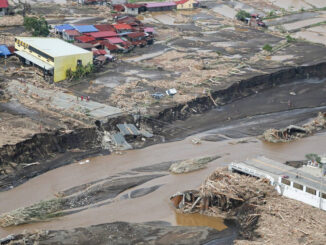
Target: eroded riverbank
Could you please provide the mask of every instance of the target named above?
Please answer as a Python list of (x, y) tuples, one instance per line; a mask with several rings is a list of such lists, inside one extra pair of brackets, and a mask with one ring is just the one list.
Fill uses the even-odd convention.
[[(150, 116), (141, 115), (140, 120), (136, 119), (138, 115), (124, 115), (110, 119), (94, 127), (67, 132), (42, 133), (30, 139), (14, 145), (3, 146), (0, 150), (0, 165), (2, 170), (1, 183), (1, 189), (4, 190), (22, 183), (30, 178), (54, 168), (69, 163), (59, 158), (74, 156), (76, 151), (81, 151), (81, 156), (100, 153), (103, 148), (102, 141), (104, 130), (109, 131), (116, 130), (116, 124), (125, 122), (140, 123), (140, 126), (150, 130), (159, 137), (140, 144), (140, 147), (164, 141), (180, 139), (198, 132), (211, 129), (215, 127), (224, 128), (224, 138), (236, 138), (259, 134), (268, 127), (283, 127), (295, 123), (299, 123), (313, 117), (318, 110), (323, 110), (325, 105), (324, 97), (325, 87), (325, 63), (312, 66), (293, 68), (266, 75), (259, 76), (240, 81), (229, 87), (213, 92), (208, 96), (196, 99), (185, 104), (181, 104), (175, 107), (163, 110), (158, 115), (154, 114)], [(252, 116), (256, 122), (256, 115), (261, 115), (259, 124), (250, 122)], [(232, 124), (244, 128), (234, 132)], [(27, 169), (21, 164), (27, 164)], [(37, 162), (41, 164), (28, 164)]]

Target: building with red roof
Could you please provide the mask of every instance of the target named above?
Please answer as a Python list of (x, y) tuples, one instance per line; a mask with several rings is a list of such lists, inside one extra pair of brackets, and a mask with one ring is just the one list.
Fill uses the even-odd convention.
[(98, 25), (94, 25), (94, 27), (100, 31), (115, 31), (115, 28), (110, 24), (100, 24)]
[(131, 31), (132, 29), (131, 25), (122, 23), (120, 24), (115, 24), (113, 25), (116, 30), (117, 33), (121, 33)]
[(70, 41), (74, 41), (75, 39), (75, 37), (81, 36), (81, 32), (80, 34), (77, 30), (65, 30), (62, 32), (62, 36), (64, 40)]
[(7, 14), (9, 5), (8, 2), (8, 0), (0, 0), (0, 16), (2, 16), (6, 14)]
[(116, 37), (118, 34), (116, 32), (112, 31), (99, 31), (101, 32), (85, 33), (85, 35), (86, 35), (94, 37), (96, 39), (101, 39), (109, 37)]
[(197, 0), (180, 0), (175, 2), (177, 6), (177, 9), (192, 9), (198, 6), (198, 4), (199, 4)]
[(109, 50), (111, 52), (118, 51), (119, 49), (117, 46), (111, 43), (107, 40), (105, 40), (101, 42), (102, 48), (105, 49)]
[(125, 10), (125, 11), (127, 14), (136, 15), (140, 14), (141, 12), (145, 12), (147, 9), (145, 5), (146, 4), (140, 4), (126, 3), (128, 4), (124, 4)]
[(82, 36), (75, 37), (75, 40), (82, 43), (88, 43), (96, 40), (95, 39), (95, 38), (91, 36), (84, 35)]

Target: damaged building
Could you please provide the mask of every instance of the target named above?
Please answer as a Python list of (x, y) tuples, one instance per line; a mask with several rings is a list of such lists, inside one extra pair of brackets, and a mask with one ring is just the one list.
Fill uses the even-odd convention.
[(50, 75), (55, 83), (66, 79), (66, 73), (68, 69), (75, 70), (78, 65), (85, 65), (93, 63), (93, 53), (57, 38), (24, 37), (16, 37), (15, 40), (16, 55), (26, 64), (35, 66), (41, 69), (44, 75)]

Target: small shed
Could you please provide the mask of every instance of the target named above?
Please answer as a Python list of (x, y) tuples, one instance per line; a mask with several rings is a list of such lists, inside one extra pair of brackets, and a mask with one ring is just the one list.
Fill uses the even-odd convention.
[(145, 12), (146, 10), (146, 6), (143, 4), (136, 4), (128, 3), (124, 5), (125, 9), (125, 13), (133, 15), (137, 15), (141, 13), (141, 12)]
[(158, 2), (154, 3), (146, 3), (145, 6), (147, 7), (147, 11), (153, 12), (164, 11), (170, 11), (177, 8), (176, 6), (177, 6), (175, 2)]
[(75, 37), (77, 37), (81, 35), (77, 30), (65, 30), (62, 32), (62, 36), (64, 40), (69, 41), (74, 41), (75, 39)]

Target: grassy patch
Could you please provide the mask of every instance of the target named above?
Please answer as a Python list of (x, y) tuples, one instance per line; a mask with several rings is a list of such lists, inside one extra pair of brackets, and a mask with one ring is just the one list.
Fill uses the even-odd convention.
[(266, 44), (263, 46), (263, 50), (270, 52), (274, 49), (273, 48), (270, 44)]

